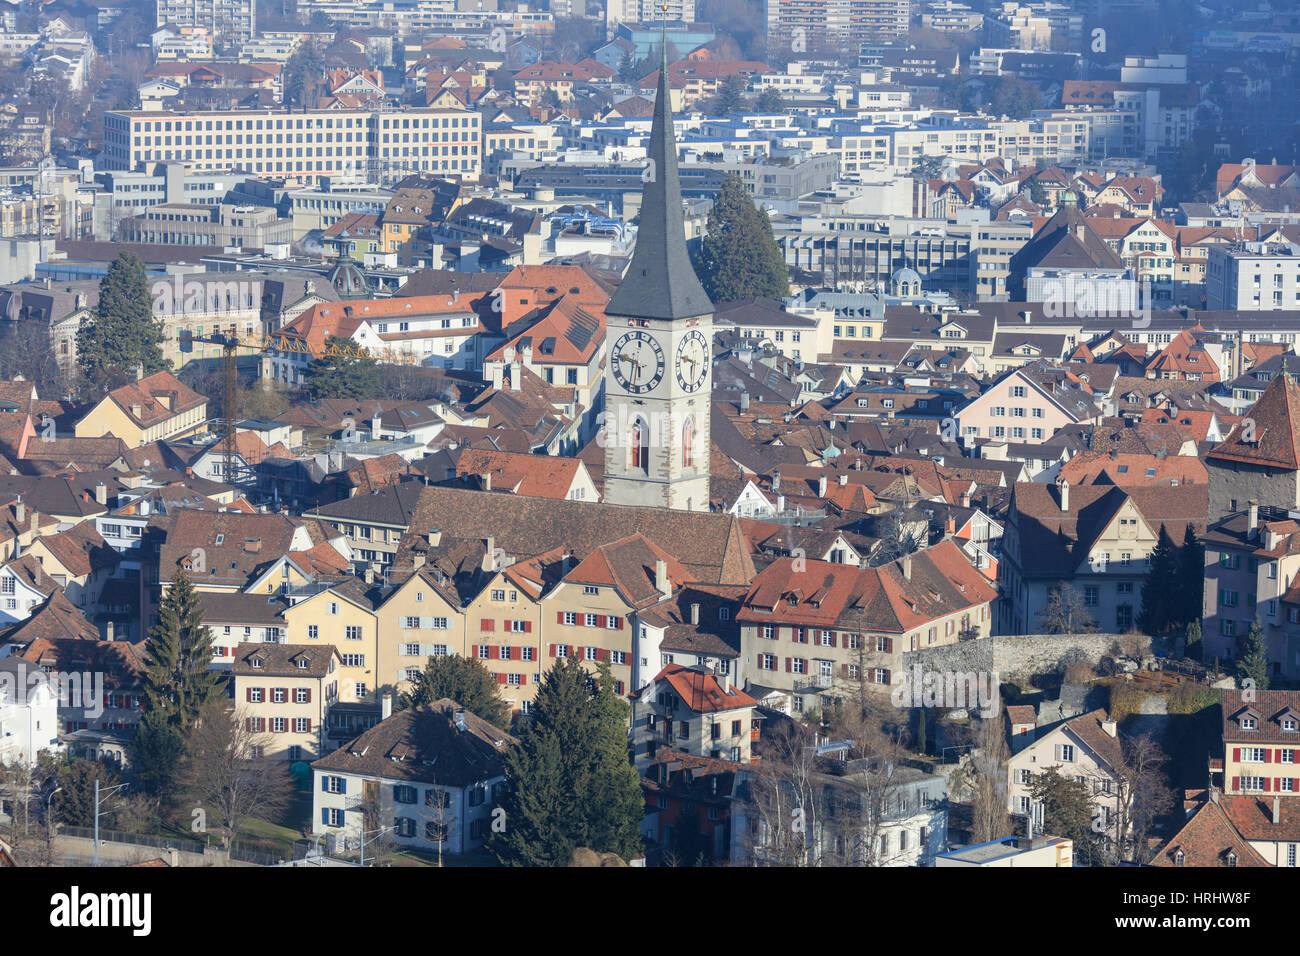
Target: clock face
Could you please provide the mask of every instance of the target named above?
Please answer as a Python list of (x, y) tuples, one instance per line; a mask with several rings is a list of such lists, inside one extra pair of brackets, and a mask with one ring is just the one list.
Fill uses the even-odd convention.
[(679, 342), (676, 355), (676, 375), (679, 386), (687, 392), (695, 392), (703, 386), (708, 373), (710, 357), (707, 338), (698, 330), (691, 330)]
[(662, 380), (665, 367), (665, 358), (663, 349), (657, 340), (647, 332), (633, 329), (623, 334), (615, 343), (609, 360), (612, 364), (615, 379), (629, 394), (640, 394), (652, 391)]

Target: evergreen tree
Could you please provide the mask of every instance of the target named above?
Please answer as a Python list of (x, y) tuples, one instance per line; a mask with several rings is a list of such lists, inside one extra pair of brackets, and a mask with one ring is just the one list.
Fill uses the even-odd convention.
[(604, 852), (612, 852), (627, 860), (640, 856), (642, 851), (640, 824), (644, 810), (644, 799), (638, 774), (632, 763), (627, 729), (630, 725), (630, 705), (617, 694), (608, 662), (601, 662), (596, 680), (596, 691), (592, 702), (593, 748), (594, 764), (590, 780), (590, 789), (584, 802), (601, 809), (591, 822), (591, 840)]
[(631, 786), (638, 785), (635, 772), (627, 761), (626, 707), (613, 693), (607, 669), (602, 669), (602, 691), (576, 658), (559, 659), (543, 679), (518, 745), (505, 753), (507, 787), (503, 802), (507, 822), (505, 832), (491, 835), (488, 848), (507, 865), (566, 866), (576, 848), (633, 855), (639, 852), (637, 833), (642, 813), (641, 799), (630, 800)]
[(169, 720), (167, 711), (153, 707), (144, 710), (140, 722), (130, 743), (130, 769), (143, 789), (160, 803), (173, 794), (185, 754), (185, 741), (179, 729)]
[(1048, 835), (1069, 838), (1074, 841), (1076, 856), (1089, 865), (1098, 862), (1095, 851), (1097, 834), (1092, 829), (1094, 816), (1091, 786), (1084, 782), (1062, 776), (1056, 767), (1051, 767), (1043, 772), (1031, 776), (1030, 788), (1031, 800), (1043, 803), (1042, 833)]
[(1259, 621), (1253, 621), (1244, 642), (1243, 654), (1237, 659), (1237, 676), (1243, 680), (1251, 679), (1255, 690), (1269, 690), (1269, 666), (1267, 645)]
[(209, 670), (213, 652), (210, 633), (204, 623), (198, 594), (185, 571), (180, 571), (163, 599), (159, 609), (159, 622), (151, 630), (145, 648), (146, 669), (142, 679), (146, 712), (157, 709), (171, 726), (183, 732), (190, 730), (204, 707), (223, 696), (222, 680), (216, 672)]
[(1176, 612), (1173, 616), (1179, 624), (1185, 624), (1199, 619), (1203, 613), (1205, 569), (1204, 564), (1204, 548), (1198, 539), (1192, 526), (1188, 524), (1185, 529), (1184, 539), (1177, 558), (1177, 576), (1178, 582)]
[(779, 300), (789, 294), (789, 277), (783, 255), (773, 236), (771, 225), (765, 212), (758, 210), (739, 176), (732, 174), (725, 179), (708, 217), (707, 228), (695, 266), (703, 286), (713, 302), (720, 303), (755, 297), (764, 297)]
[(303, 380), (313, 400), (325, 398), (346, 398), (361, 399), (373, 397), (376, 393), (379, 385), (379, 370), (375, 359), (371, 356), (357, 354), (356, 342), (329, 335), (325, 348), (330, 353), (316, 357), (308, 365)]
[(307, 107), (317, 84), (322, 78), (325, 68), (323, 57), (314, 42), (308, 41), (300, 46), (290, 57), (286, 63), (283, 72), (283, 86), (282, 103), (287, 107)]
[(1149, 569), (1145, 575), (1142, 587), (1141, 608), (1137, 622), (1140, 629), (1147, 634), (1156, 635), (1165, 633), (1170, 626), (1172, 615), (1178, 613), (1176, 609), (1179, 596), (1179, 568), (1174, 546), (1163, 523), (1159, 530), (1157, 547), (1151, 553)]
[(123, 253), (112, 262), (100, 284), (98, 301), (93, 320), (82, 325), (78, 333), (78, 362), (83, 378), (83, 386), (89, 398), (96, 399), (134, 379), (137, 365), (147, 375), (171, 368), (171, 362), (163, 357), (161, 345), (165, 337), (162, 323), (154, 316), (151, 295), (144, 264), (134, 255)]
[(1202, 626), (1200, 620), (1193, 620), (1187, 626), (1184, 656), (1193, 660), (1201, 660), (1203, 652)]
[(758, 96), (756, 105), (758, 110), (762, 112), (773, 113), (778, 113), (784, 111), (784, 103), (780, 91), (773, 87), (768, 87)]
[(507, 728), (510, 721), (510, 709), (499, 693), (499, 686), (494, 676), (479, 659), (453, 655), (429, 658), (423, 671), (409, 693), (402, 698), (402, 706), (421, 706), (445, 698), (451, 699), (465, 709), (498, 727)]

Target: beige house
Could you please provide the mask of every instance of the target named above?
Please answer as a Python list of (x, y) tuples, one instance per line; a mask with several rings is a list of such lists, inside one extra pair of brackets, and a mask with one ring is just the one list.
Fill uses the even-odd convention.
[(75, 426), (74, 433), (77, 438), (115, 436), (133, 448), (157, 441), (176, 439), (207, 429), (207, 399), (183, 384), (169, 372), (162, 371), (116, 389), (99, 401)]
[(374, 650), (376, 664), (373, 685), (385, 691), (405, 692), (423, 670), (429, 657), (466, 654), (465, 618), (454, 590), (449, 587), (445, 575), (439, 582), (440, 568), (422, 568), (389, 593), (375, 612), (379, 635)]
[(1094, 804), (1094, 829), (1111, 830), (1117, 823), (1117, 810), (1122, 782), (1120, 775), (1123, 757), (1116, 724), (1102, 708), (1066, 721), (1053, 728), (1040, 732), (1035, 740), (1009, 758), (1007, 763), (1008, 783), (1008, 811), (1014, 815), (1026, 818), (1034, 812), (1031, 790), (1032, 777), (1054, 767), (1062, 777), (1084, 783), (1091, 788)]
[(378, 624), (374, 592), (363, 585), (349, 581), (330, 586), (284, 610), (285, 630), (289, 644), (320, 648), (334, 646), (339, 654), (338, 677), (341, 697), (363, 703), (369, 700), (378, 683)]
[(292, 644), (242, 643), (237, 647), (231, 671), (237, 712), (249, 731), (259, 735), (262, 752), (256, 756), (295, 761), (316, 759), (324, 750), (327, 712), (332, 704), (346, 698), (346, 685), (340, 681), (341, 659), (333, 644)]
[(663, 668), (653, 680), (634, 694), (632, 725), (634, 756), (640, 771), (649, 766), (659, 749), (665, 747), (691, 754), (742, 763), (750, 762), (754, 723), (753, 708), (758, 704), (754, 699), (733, 685), (728, 674), (718, 675), (702, 668), (689, 668), (676, 663)]

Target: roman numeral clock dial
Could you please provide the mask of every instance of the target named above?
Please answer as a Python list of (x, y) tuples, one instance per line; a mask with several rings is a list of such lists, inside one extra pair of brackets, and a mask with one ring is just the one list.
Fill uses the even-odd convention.
[(631, 394), (642, 394), (652, 391), (662, 380), (665, 368), (665, 355), (662, 347), (654, 337), (641, 330), (631, 330), (622, 335), (615, 343), (610, 360), (615, 378), (625, 391)]

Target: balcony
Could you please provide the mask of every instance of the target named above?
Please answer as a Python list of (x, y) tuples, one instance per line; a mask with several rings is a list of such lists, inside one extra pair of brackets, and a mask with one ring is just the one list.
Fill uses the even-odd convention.
[(829, 675), (823, 676), (804, 676), (797, 679), (794, 684), (794, 692), (799, 693), (828, 689), (832, 688), (833, 684), (833, 678)]

